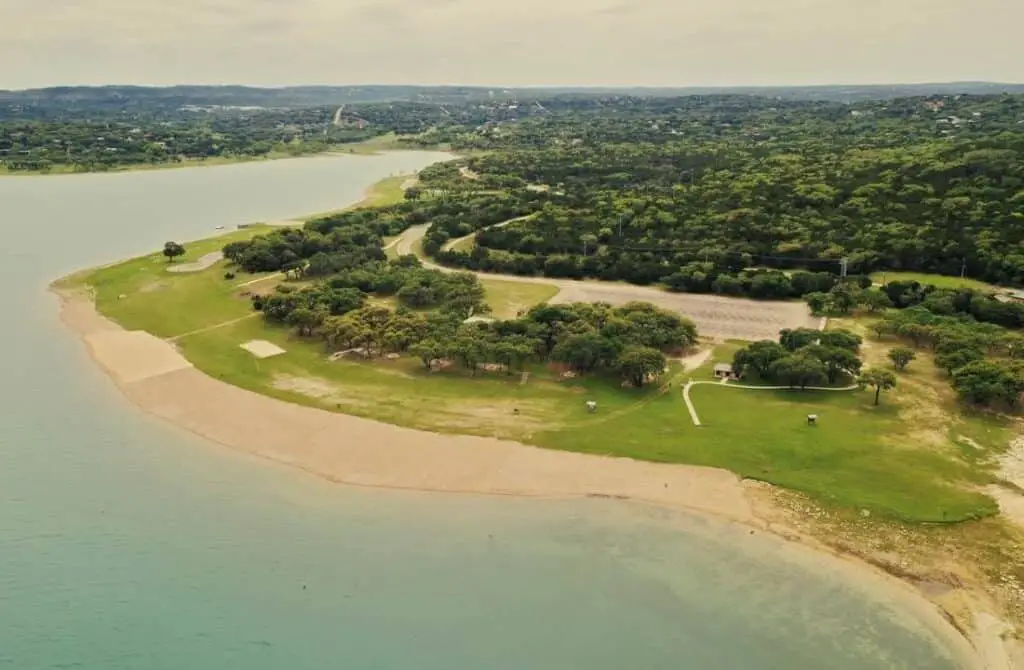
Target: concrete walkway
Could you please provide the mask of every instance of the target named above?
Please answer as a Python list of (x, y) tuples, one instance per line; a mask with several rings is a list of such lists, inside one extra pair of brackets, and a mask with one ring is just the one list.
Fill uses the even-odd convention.
[(702, 425), (698, 414), (690, 396), (690, 391), (693, 386), (702, 385), (723, 385), (732, 388), (751, 390), (796, 390), (848, 392), (859, 389), (858, 384), (845, 387), (806, 387), (802, 388), (791, 386), (757, 386), (728, 383), (721, 381), (695, 381), (691, 379), (684, 386), (682, 392), (683, 399), (694, 425), (698, 427)]

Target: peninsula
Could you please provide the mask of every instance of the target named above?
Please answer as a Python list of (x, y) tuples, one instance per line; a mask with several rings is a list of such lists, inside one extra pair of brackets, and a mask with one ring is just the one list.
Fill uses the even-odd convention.
[[(893, 150), (888, 126), (820, 118), (817, 107), (782, 104), (805, 121), (796, 126), (776, 108), (754, 98), (723, 138), (700, 131), (701, 122), (733, 109), (731, 100), (619, 101), (497, 125), (439, 125), (409, 138), (415, 144), (484, 150), (394, 181), (370, 204), (285, 226), (251, 226), (214, 239), (169, 243), (162, 251), (60, 280), (64, 316), (130, 399), (146, 410), (218, 442), (350, 484), (519, 495), (597, 495), (630, 498), (708, 513), (867, 561), (924, 593), (987, 656), (1024, 621), (1022, 539), (1024, 475), (1017, 409), (1024, 386), (1024, 309), (1005, 286), (1019, 285), (1021, 268), (977, 240), (1014, 235), (1020, 199), (993, 184), (1024, 176), (1024, 166), (980, 139), (1009, 128), (999, 110), (1018, 101), (1006, 97), (942, 101), (945, 109), (983, 120), (955, 134), (956, 149), (931, 142), (932, 116), (899, 127), (917, 143)], [(826, 126), (852, 135), (845, 147), (815, 142)], [(969, 222), (977, 231), (951, 256), (949, 241)], [(976, 207), (1002, 212), (1002, 219), (972, 219)], [(926, 102), (907, 98), (885, 104), (913, 110)]]

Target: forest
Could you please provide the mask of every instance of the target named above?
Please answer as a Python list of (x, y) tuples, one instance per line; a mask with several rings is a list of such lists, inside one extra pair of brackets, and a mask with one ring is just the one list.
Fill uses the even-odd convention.
[[(500, 144), (511, 148), (468, 158), (465, 166), (478, 177), (470, 186), (479, 192), (542, 189), (548, 196), (543, 208), (529, 219), (479, 232), (474, 250), (443, 251), (436, 256), (447, 264), (473, 269), (667, 284), (693, 291), (731, 292), (730, 281), (713, 286), (721, 273), (734, 277), (751, 268), (839, 272), (841, 259), (847, 259), (849, 273), (865, 274), (878, 270), (907, 270), (967, 276), (1012, 286), (1024, 283), (1024, 163), (1024, 97), (1006, 96), (995, 98), (923, 99), (865, 103), (841, 109), (827, 103), (786, 103), (729, 99), (664, 109), (669, 100), (649, 100), (635, 118), (579, 113), (574, 124), (558, 114), (451, 139), (453, 143), (489, 149)], [(429, 233), (435, 253), (453, 235), (442, 223)]]

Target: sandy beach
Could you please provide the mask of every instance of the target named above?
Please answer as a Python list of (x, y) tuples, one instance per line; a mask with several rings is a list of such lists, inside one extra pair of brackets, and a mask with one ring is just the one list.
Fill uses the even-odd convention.
[(287, 403), (227, 384), (198, 371), (169, 342), (141, 331), (127, 331), (97, 312), (90, 297), (60, 293), (62, 322), (80, 336), (94, 361), (104, 369), (127, 398), (144, 411), (229, 448), (300, 469), (332, 481), (350, 485), (443, 492), (544, 497), (607, 497), (640, 501), (701, 514), (771, 532), (821, 552), (822, 560), (842, 559), (853, 571), (899, 598), (913, 614), (944, 639), (969, 668), (981, 670), (1011, 670), (1024, 661), (1019, 651), (1001, 638), (1005, 628), (997, 618), (983, 611), (976, 612), (969, 642), (950, 625), (942, 608), (916, 588), (858, 559), (832, 550), (809, 538), (771, 527), (757, 508), (767, 503), (734, 473), (714, 468), (654, 463), (542, 449), (491, 438), (434, 434)]

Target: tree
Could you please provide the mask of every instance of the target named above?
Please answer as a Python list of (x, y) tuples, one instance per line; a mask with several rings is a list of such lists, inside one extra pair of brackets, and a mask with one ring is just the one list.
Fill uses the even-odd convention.
[(831, 297), (828, 293), (820, 292), (812, 292), (804, 295), (804, 299), (813, 314), (817, 315), (826, 312), (831, 302)]
[(314, 329), (321, 325), (324, 321), (325, 314), (319, 310), (315, 310), (304, 307), (299, 307), (291, 312), (286, 319), (288, 323), (296, 327), (300, 336), (307, 336), (311, 335)]
[(166, 256), (169, 262), (173, 262), (174, 258), (184, 255), (187, 252), (184, 246), (176, 242), (169, 241), (164, 244), (162, 253)]
[(349, 316), (344, 317), (328, 317), (322, 326), (321, 331), (330, 350), (352, 349), (363, 345), (370, 340), (371, 335), (368, 329)]
[(894, 374), (888, 370), (874, 369), (867, 369), (858, 379), (858, 383), (862, 388), (871, 387), (875, 389), (874, 405), (878, 406), (880, 399), (880, 395), (883, 390), (890, 390), (896, 386), (896, 378)]
[(889, 350), (888, 357), (893, 363), (896, 370), (900, 371), (904, 370), (909, 363), (916, 358), (916, 353), (911, 349), (906, 347), (898, 346)]
[(783, 329), (780, 333), (780, 344), (787, 350), (791, 352), (812, 344), (818, 341), (821, 336), (821, 332), (815, 329), (805, 328), (799, 328), (795, 329)]
[(913, 322), (908, 322), (899, 324), (896, 331), (900, 336), (909, 338), (913, 343), (916, 348), (920, 348), (923, 343), (929, 339), (932, 335), (931, 329), (925, 325)]
[(936, 355), (935, 360), (936, 365), (946, 370), (948, 374), (953, 375), (956, 370), (976, 361), (980, 361), (984, 359), (984, 355), (982, 351), (973, 347), (962, 347), (964, 348), (951, 349)]
[(862, 363), (855, 353), (848, 349), (834, 346), (823, 346), (819, 345), (807, 348), (807, 353), (817, 358), (825, 365), (827, 378), (830, 384), (834, 384), (843, 372), (855, 377), (860, 371)]
[(775, 361), (770, 368), (770, 377), (775, 380), (786, 385), (803, 389), (809, 386), (823, 383), (827, 378), (827, 372), (825, 364), (817, 358), (804, 352), (798, 352)]
[(863, 341), (860, 336), (847, 330), (841, 329), (827, 331), (820, 333), (819, 342), (822, 346), (840, 348), (854, 352), (858, 351)]
[(611, 340), (596, 333), (591, 332), (570, 336), (559, 342), (552, 351), (551, 356), (552, 360), (567, 364), (575, 371), (579, 373), (586, 373), (613, 362), (619, 350)]
[(737, 374), (742, 374), (748, 369), (753, 369), (759, 378), (767, 378), (772, 363), (786, 356), (787, 352), (783, 346), (773, 341), (764, 340), (756, 342), (736, 352), (733, 359), (733, 368)]
[(879, 290), (873, 289), (864, 289), (859, 295), (857, 299), (859, 304), (867, 308), (870, 312), (874, 313), (879, 312), (892, 307), (893, 303), (887, 294)]
[(447, 351), (445, 346), (435, 339), (430, 338), (414, 344), (410, 348), (410, 352), (417, 356), (421, 361), (427, 370), (432, 370), (434, 362), (443, 359), (446, 355)]
[(1015, 404), (1019, 392), (1008, 373), (1001, 365), (991, 361), (983, 360), (977, 360), (957, 369), (953, 374), (953, 386), (962, 399), (978, 405), (987, 405), (999, 400), (1005, 400)]
[(643, 386), (649, 376), (656, 377), (664, 371), (666, 364), (666, 358), (662, 352), (650, 347), (632, 346), (625, 349), (617, 359), (617, 368), (622, 375), (635, 389)]
[(848, 314), (857, 305), (858, 297), (851, 289), (850, 285), (840, 283), (833, 287), (830, 293), (830, 302), (833, 310), (841, 314)]

